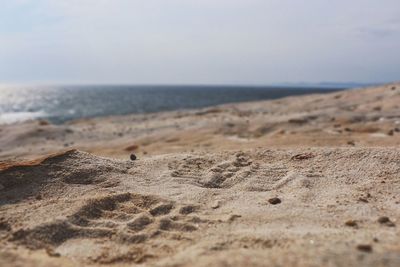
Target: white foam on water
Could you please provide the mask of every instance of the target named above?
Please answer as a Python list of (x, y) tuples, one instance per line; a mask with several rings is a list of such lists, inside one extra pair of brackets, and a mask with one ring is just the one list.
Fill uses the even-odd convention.
[(14, 112), (0, 113), (0, 124), (9, 124), (21, 122), (38, 119), (39, 118), (43, 118), (47, 116), (46, 112), (41, 111), (38, 111), (34, 112)]

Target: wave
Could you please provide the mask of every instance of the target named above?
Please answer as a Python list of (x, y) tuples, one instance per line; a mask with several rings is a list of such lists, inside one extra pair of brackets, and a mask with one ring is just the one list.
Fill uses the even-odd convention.
[(0, 124), (9, 124), (27, 121), (43, 118), (47, 117), (47, 114), (43, 111), (36, 111), (34, 112), (13, 112), (1, 113), (0, 116)]

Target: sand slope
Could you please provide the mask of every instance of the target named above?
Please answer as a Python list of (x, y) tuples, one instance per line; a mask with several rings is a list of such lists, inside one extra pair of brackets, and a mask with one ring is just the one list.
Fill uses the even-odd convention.
[[(134, 161), (113, 160), (74, 150), (54, 155), (30, 164), (3, 167), (0, 173), (1, 192), (0, 197), (0, 266), (75, 266), (79, 265), (128, 266), (139, 264), (150, 266), (387, 266), (400, 266), (400, 235), (398, 223), (400, 218), (400, 150), (396, 148), (347, 148), (269, 149), (260, 149), (210, 153), (182, 153), (151, 157)], [(267, 201), (277, 196), (282, 202), (274, 205)], [(382, 215), (390, 218), (389, 222), (377, 222)]]

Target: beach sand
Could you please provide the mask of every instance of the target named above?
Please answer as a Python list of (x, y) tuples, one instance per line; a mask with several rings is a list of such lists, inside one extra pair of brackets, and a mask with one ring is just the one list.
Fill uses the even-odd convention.
[[(400, 266), (400, 84), (389, 84), (383, 86), (257, 102), (225, 105), (194, 110), (79, 120), (61, 125), (53, 125), (43, 120), (0, 126), (0, 266), (312, 266)], [(128, 159), (133, 152), (138, 160)]]

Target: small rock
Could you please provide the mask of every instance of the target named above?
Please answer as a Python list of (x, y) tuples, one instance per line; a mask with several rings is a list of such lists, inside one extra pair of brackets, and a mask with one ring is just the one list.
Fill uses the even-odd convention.
[(366, 198), (360, 197), (359, 200), (361, 202), (368, 203), (369, 202)]
[(393, 227), (396, 225), (389, 219), (390, 218), (386, 216), (382, 216), (378, 218), (378, 222), (381, 224), (385, 225), (389, 227)]
[(216, 209), (220, 207), (220, 202), (218, 201), (216, 201), (212, 203), (211, 207), (212, 209)]
[(347, 144), (350, 145), (355, 146), (355, 142), (353, 141), (348, 141)]
[(273, 197), (275, 198), (270, 198), (268, 201), (269, 203), (273, 205), (280, 204), (281, 203), (281, 199), (277, 197)]
[(345, 222), (345, 225), (351, 227), (358, 228), (358, 226), (357, 221), (353, 220), (349, 220)]
[(364, 252), (368, 252), (368, 253), (372, 252), (372, 246), (367, 244), (359, 244), (358, 246), (357, 244), (357, 249)]
[(385, 223), (390, 222), (390, 219), (386, 216), (382, 216), (378, 218), (378, 222), (382, 224)]
[(387, 134), (390, 136), (393, 136), (394, 134), (394, 130), (389, 130)]
[(233, 214), (235, 215), (231, 215), (228, 220), (229, 222), (233, 222), (234, 221), (238, 218), (242, 217), (243, 216), (239, 215)]
[(52, 249), (51, 248), (47, 248), (46, 251), (49, 256), (54, 257), (59, 257), (61, 256), (60, 253), (56, 252)]
[(293, 156), (291, 159), (294, 160), (304, 160), (309, 159), (315, 157), (312, 153), (301, 153), (303, 154), (298, 154)]
[(131, 154), (130, 157), (131, 160), (134, 161), (138, 158), (137, 157), (135, 154)]

